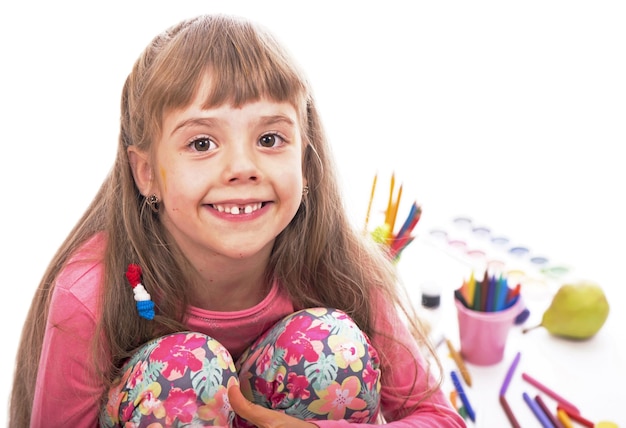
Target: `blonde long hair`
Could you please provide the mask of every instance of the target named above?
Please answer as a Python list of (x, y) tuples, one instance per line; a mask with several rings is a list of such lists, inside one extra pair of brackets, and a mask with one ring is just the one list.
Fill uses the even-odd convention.
[[(124, 85), (121, 103), (121, 124), (116, 162), (93, 201), (53, 258), (36, 292), (23, 330), (17, 361), (10, 406), (11, 426), (26, 427), (29, 422), (50, 297), (58, 274), (74, 251), (95, 233), (104, 232), (106, 237), (101, 314), (93, 344), (93, 366), (103, 369), (99, 379), (105, 384), (112, 381), (121, 362), (143, 343), (162, 334), (185, 329), (183, 322), (188, 302), (186, 296), (188, 280), (185, 260), (135, 185), (127, 155), (129, 144), (148, 151), (160, 132), (163, 115), (169, 110), (188, 106), (203, 76), (210, 72), (213, 88), (206, 101), (206, 107), (232, 103), (235, 107), (262, 97), (293, 103), (300, 115), (306, 145), (303, 162), (304, 174), (310, 186), (310, 193), (287, 228), (277, 237), (266, 273), (268, 281), (277, 279), (299, 308), (325, 306), (343, 309), (368, 335), (384, 333), (373, 331), (374, 293), (407, 310), (399, 299), (394, 267), (384, 254), (361, 232), (352, 227), (345, 213), (331, 155), (309, 84), (285, 51), (269, 33), (252, 23), (233, 17), (213, 15), (183, 21), (154, 38), (136, 62)], [(143, 283), (156, 298), (157, 314), (153, 322), (138, 318), (123, 274), (130, 262), (141, 264), (144, 272)], [(407, 317), (417, 332), (414, 314), (407, 311)], [(112, 357), (102, 361), (104, 354)]]

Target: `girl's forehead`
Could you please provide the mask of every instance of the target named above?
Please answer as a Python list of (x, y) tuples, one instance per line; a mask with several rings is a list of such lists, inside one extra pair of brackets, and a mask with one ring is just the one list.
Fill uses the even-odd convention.
[(266, 123), (277, 123), (281, 122), (300, 127), (301, 118), (295, 106), (289, 102), (282, 102), (265, 98), (249, 101), (237, 106), (229, 102), (213, 106), (205, 106), (202, 98), (198, 98), (187, 106), (171, 110), (163, 116), (163, 124), (165, 132), (178, 122), (187, 123), (205, 123), (215, 125), (233, 123), (245, 124)]
[[(306, 107), (295, 100), (281, 99), (270, 94), (263, 93), (257, 96), (237, 99), (235, 95), (220, 97), (215, 96), (215, 85), (210, 73), (205, 73), (198, 83), (189, 101), (182, 104), (165, 107), (161, 119), (161, 127), (166, 126), (172, 117), (181, 115), (190, 116), (202, 116), (208, 113), (219, 115), (228, 113), (229, 109), (234, 110), (246, 109), (250, 107), (255, 107), (259, 114), (270, 115), (276, 112), (290, 116), (296, 125), (301, 126), (306, 118), (302, 114), (306, 112)], [(301, 98), (294, 95), (293, 98)]]
[(193, 98), (188, 105), (202, 105), (204, 109), (226, 106), (230, 106), (234, 108), (240, 108), (245, 105), (262, 101), (276, 104), (289, 103), (299, 114), (302, 104), (299, 100), (303, 98), (302, 94), (293, 92), (278, 93), (273, 90), (271, 86), (258, 85), (256, 89), (243, 94), (240, 88), (240, 82), (231, 84), (227, 82), (216, 80), (214, 74), (207, 70), (202, 76), (197, 84)]

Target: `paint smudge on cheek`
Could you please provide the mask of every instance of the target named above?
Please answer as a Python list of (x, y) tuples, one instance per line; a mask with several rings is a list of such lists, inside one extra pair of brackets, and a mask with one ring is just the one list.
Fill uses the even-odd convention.
[(159, 167), (160, 177), (163, 184), (164, 190), (167, 190), (167, 173), (164, 167), (162, 166)]

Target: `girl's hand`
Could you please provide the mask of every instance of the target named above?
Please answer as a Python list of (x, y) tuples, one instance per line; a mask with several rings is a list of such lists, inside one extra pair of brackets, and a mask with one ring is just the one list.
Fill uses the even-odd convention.
[(241, 392), (239, 386), (231, 386), (228, 390), (228, 397), (232, 408), (238, 416), (243, 418), (261, 428), (316, 428), (317, 426), (311, 423), (292, 417), (280, 412), (268, 409), (248, 401)]

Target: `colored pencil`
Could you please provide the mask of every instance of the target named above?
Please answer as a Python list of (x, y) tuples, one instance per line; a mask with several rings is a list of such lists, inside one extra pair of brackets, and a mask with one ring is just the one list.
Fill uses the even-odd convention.
[(455, 371), (451, 371), (451, 376), (454, 386), (457, 391), (458, 395), (461, 400), (470, 420), (475, 423), (475, 413), (464, 390), (458, 377)]
[(497, 279), (495, 279), (495, 274), (493, 277), (495, 282), (494, 286), (493, 301), (493, 311), (498, 311), (501, 309), (501, 305), (499, 304), (499, 300), (502, 294), (503, 294), (502, 285), (502, 276), (501, 276)]
[(535, 400), (548, 419), (549, 419), (554, 428), (562, 428), (561, 424), (560, 423), (556, 418), (555, 414), (548, 408), (546, 404), (543, 400), (540, 395), (536, 395)]
[(554, 428), (551, 422), (544, 413), (537, 403), (525, 392), (523, 392), (523, 398), (541, 424), (543, 428)]
[(487, 288), (486, 308), (484, 309), (488, 312), (492, 312), (495, 311), (495, 307), (494, 302), (495, 298), (496, 286), (495, 277), (491, 276), (488, 283)]
[(558, 419), (562, 424), (564, 428), (574, 428), (574, 426), (571, 420), (567, 414), (564, 410), (557, 407), (557, 417)]
[(369, 200), (365, 219), (365, 230), (367, 230), (369, 222), (370, 215), (376, 188), (377, 182), (377, 174), (375, 174), (373, 181)]
[(414, 236), (409, 236), (399, 241), (395, 248), (390, 251), (390, 253), (393, 259), (398, 260), (400, 256), (403, 251), (415, 238)]
[(505, 309), (507, 309), (515, 305), (519, 299), (519, 297), (521, 296), (517, 295), (513, 297), (513, 299), (508, 302), (504, 308)]
[(505, 306), (508, 307), (510, 306), (512, 301), (520, 294), (521, 288), (521, 283), (518, 283), (513, 289), (509, 289), (506, 301)]
[(421, 207), (414, 202), (408, 216), (400, 230), (395, 236), (392, 235), (388, 245), (392, 256), (397, 258), (400, 252), (414, 240), (414, 237), (410, 235), (420, 219), (421, 213)]
[[(420, 206), (415, 202), (412, 205), (409, 214), (397, 234), (394, 231), (403, 192), (403, 185), (401, 182), (397, 194), (394, 198), (395, 184), (395, 172), (391, 177), (388, 201), (385, 213), (384, 224), (377, 227), (370, 233), (375, 241), (375, 242), (383, 244), (386, 248), (394, 261), (398, 260), (401, 252), (413, 241), (415, 237), (411, 235), (413, 230), (420, 219), (422, 211)], [(369, 221), (378, 179), (376, 174), (373, 181), (365, 221), (365, 231), (368, 232)]]
[(464, 296), (460, 289), (458, 289), (454, 291), (455, 298), (464, 306), (469, 309), (471, 309), (469, 303), (466, 301)]
[(554, 391), (543, 384), (526, 373), (522, 373), (522, 378), (526, 381), (540, 390), (558, 402), (562, 404), (566, 407), (578, 413), (579, 413), (579, 409), (577, 407)]
[(471, 377), (462, 357), (459, 352), (455, 349), (450, 340), (446, 339), (446, 343), (450, 353), (451, 358), (453, 359), (457, 366), (463, 378), (468, 386), (472, 385)]
[(415, 238), (409, 235), (404, 236), (395, 238), (391, 238), (389, 245), (389, 251), (392, 257), (396, 257), (401, 251), (405, 247)]
[(480, 311), (481, 309), (481, 296), (482, 288), (481, 283), (480, 281), (476, 281), (476, 285), (474, 291), (474, 295), (473, 304), (472, 306), (473, 310)]
[(499, 398), (500, 403), (510, 423), (513, 428), (521, 428), (521, 426), (518, 421), (513, 412), (506, 399), (504, 395), (500, 395)]
[(457, 290), (455, 290), (455, 296), (457, 295), (456, 291), (458, 291), (462, 296), (466, 303), (467, 301), (465, 297), (467, 294), (467, 281), (465, 280), (464, 279), (459, 289)]
[(484, 278), (481, 282), (481, 289), (480, 310), (484, 312), (487, 310), (487, 299), (489, 284), (489, 279), (487, 270), (485, 270)]
[(472, 308), (473, 306), (475, 294), (476, 283), (474, 275), (474, 274), (473, 270), (470, 275), (470, 277), (467, 283), (467, 293), (466, 297), (468, 305), (468, 308)]
[(396, 236), (401, 237), (411, 233), (421, 216), (421, 207), (415, 202), (413, 202), (406, 220), (401, 227)]
[(569, 418), (577, 422), (586, 427), (594, 428), (595, 424), (591, 421), (585, 418), (577, 411), (567, 406), (567, 405), (563, 406), (559, 404), (556, 411), (561, 410), (566, 413)]
[(397, 217), (398, 210), (400, 203), (403, 190), (403, 186), (401, 183), (400, 185), (396, 199), (395, 203), (393, 204), (391, 216), (390, 221), (390, 235), (393, 236), (393, 232), (394, 230)]
[(508, 289), (509, 291), (507, 280), (501, 273), (497, 284), (498, 292), (496, 300), (496, 310), (498, 311), (503, 310), (506, 306), (506, 301), (508, 294)]
[(511, 380), (514, 372), (519, 362), (521, 357), (521, 353), (519, 352), (518, 351), (512, 362), (506, 374), (500, 390), (500, 394), (501, 396), (505, 395)]
[(395, 173), (392, 173), (392, 175), (390, 183), (390, 188), (388, 200), (387, 209), (385, 213), (385, 224), (386, 224), (390, 227), (391, 231), (393, 231), (393, 227), (391, 227), (391, 217), (393, 214), (393, 194), (395, 186)]
[(458, 408), (457, 402), (456, 399), (458, 395), (456, 389), (454, 389), (450, 391), (450, 393), (449, 398), (452, 405), (455, 409)]

